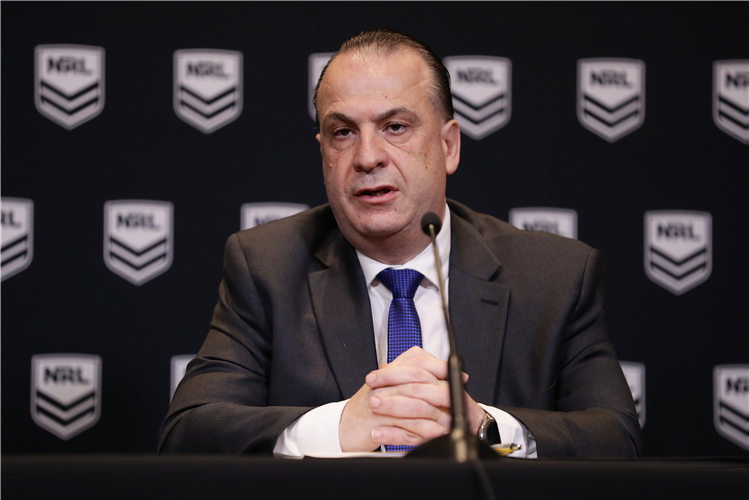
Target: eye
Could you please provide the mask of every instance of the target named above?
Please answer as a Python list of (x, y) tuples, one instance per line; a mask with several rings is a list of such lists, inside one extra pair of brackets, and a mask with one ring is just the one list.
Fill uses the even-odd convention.
[(387, 129), (391, 132), (396, 134), (400, 134), (404, 132), (405, 131), (407, 127), (405, 124), (401, 123), (390, 123), (392, 124), (388, 124)]
[(344, 139), (351, 136), (352, 134), (352, 130), (347, 128), (338, 128), (340, 129), (335, 129), (332, 134), (334, 138), (340, 139)]

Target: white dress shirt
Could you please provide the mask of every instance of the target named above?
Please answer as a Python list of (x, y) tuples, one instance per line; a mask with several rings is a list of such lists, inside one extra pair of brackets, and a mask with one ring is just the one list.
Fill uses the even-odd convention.
[[(421, 253), (403, 265), (387, 265), (370, 258), (357, 251), (357, 255), (364, 274), (370, 300), (378, 362), (382, 364), (387, 363), (388, 335), (388, 317), (392, 293), (376, 277), (383, 269), (413, 269), (421, 273), (425, 278), (415, 293), (414, 302), (421, 324), (423, 349), (439, 359), (447, 360), (450, 349), (441, 303), (433, 248), (430, 243)], [(299, 458), (311, 454), (333, 454), (342, 452), (339, 440), (339, 424), (343, 408), (349, 400), (345, 400), (320, 406), (299, 417), (280, 435), (274, 450), (274, 455), (292, 458)], [(510, 456), (517, 457), (536, 458), (536, 443), (529, 431), (516, 419), (504, 411), (484, 404), (479, 405), (494, 417), (498, 424), (502, 443), (516, 443), (522, 447), (514, 453)], [(446, 299), (449, 291), (449, 260), (451, 245), (451, 212), (446, 208), (442, 229), (436, 239), (441, 261)]]

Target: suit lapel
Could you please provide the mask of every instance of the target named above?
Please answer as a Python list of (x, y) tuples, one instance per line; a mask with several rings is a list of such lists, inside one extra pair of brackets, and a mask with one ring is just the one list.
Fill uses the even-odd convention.
[(363, 274), (354, 250), (339, 232), (332, 241), (317, 253), (316, 257), (326, 265), (327, 269), (313, 272), (308, 275), (310, 290), (314, 311), (331, 367), (344, 399), (352, 397), (364, 383), (365, 376), (371, 371), (377, 369), (377, 363), (370, 303)]
[(500, 263), (474, 227), (456, 215), (453, 210), (449, 283), (449, 310), (455, 333), (458, 349), (463, 359), (464, 369), (470, 376), (466, 389), (476, 401), (494, 405), (511, 288), (496, 281)]

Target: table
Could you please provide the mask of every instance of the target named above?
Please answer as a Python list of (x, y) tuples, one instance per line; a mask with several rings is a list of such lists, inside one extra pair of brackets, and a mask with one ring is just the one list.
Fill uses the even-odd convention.
[[(331, 499), (374, 498), (403, 499), (484, 498), (476, 472), (471, 465), (419, 459), (327, 459), (284, 460), (253, 456), (184, 455), (176, 456), (133, 455), (16, 455), (2, 457), (2, 496), (3, 500), (48, 498), (69, 499), (161, 499), (318, 498)], [(499, 499), (599, 499), (657, 499), (670, 498), (693, 499), (713, 498), (746, 500), (749, 496), (749, 459), (654, 459), (622, 460), (544, 459), (535, 460), (505, 459), (482, 463)]]

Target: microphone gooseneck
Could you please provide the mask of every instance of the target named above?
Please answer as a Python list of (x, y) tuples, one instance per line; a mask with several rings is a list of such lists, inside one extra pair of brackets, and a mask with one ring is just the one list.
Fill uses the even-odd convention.
[(451, 404), (451, 430), (449, 434), (432, 440), (418, 447), (409, 453), (406, 457), (449, 459), (461, 463), (483, 459), (499, 457), (488, 445), (469, 432), (466, 402), (464, 395), (462, 376), (462, 362), (458, 354), (455, 338), (444, 292), (444, 283), (440, 257), (436, 242), (436, 237), (442, 226), (440, 218), (434, 212), (428, 212), (423, 217), (421, 222), (423, 231), (431, 238), (433, 246), (443, 312), (447, 330), (450, 349), (450, 354), (448, 360), (448, 380)]

